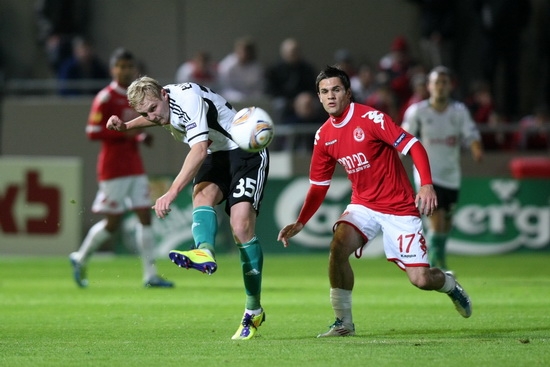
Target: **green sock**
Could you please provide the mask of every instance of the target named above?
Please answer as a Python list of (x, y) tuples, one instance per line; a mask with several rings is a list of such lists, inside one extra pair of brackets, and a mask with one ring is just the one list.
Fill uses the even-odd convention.
[(439, 267), (447, 270), (446, 261), (446, 248), (447, 235), (439, 233), (431, 233), (428, 235), (429, 253), (429, 258), (430, 266), (435, 267)]
[(209, 206), (199, 206), (194, 209), (192, 216), (193, 217), (192, 232), (196, 248), (207, 249), (214, 255), (215, 249), (215, 239), (217, 232), (218, 223), (217, 222), (217, 215), (213, 207)]
[(262, 273), (263, 265), (263, 254), (261, 246), (257, 238), (254, 236), (249, 242), (238, 245), (240, 256), (243, 276), (245, 289), (247, 295), (246, 306), (247, 309), (254, 310), (261, 308), (260, 298), (261, 294)]

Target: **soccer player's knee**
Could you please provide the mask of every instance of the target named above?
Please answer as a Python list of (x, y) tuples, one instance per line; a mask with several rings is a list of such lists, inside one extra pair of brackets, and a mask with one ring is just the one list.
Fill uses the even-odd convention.
[(241, 243), (245, 243), (252, 239), (252, 238), (254, 234), (254, 229), (250, 227), (250, 223), (247, 221), (236, 221), (231, 223), (232, 230), (233, 234), (237, 240)]
[(333, 238), (330, 245), (330, 254), (332, 258), (339, 259), (348, 259), (351, 254), (357, 249), (350, 245), (350, 241), (343, 241), (339, 238)]

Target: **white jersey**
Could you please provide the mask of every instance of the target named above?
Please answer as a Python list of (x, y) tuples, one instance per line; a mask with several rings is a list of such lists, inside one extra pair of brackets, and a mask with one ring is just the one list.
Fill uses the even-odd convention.
[(163, 88), (169, 93), (170, 117), (170, 125), (166, 125), (167, 129), (171, 132), (175, 139), (191, 146), (199, 142), (209, 141), (208, 153), (233, 150), (238, 148), (237, 144), (231, 140), (230, 129), (236, 110), (221, 96), (213, 92), (207, 87), (195, 83), (168, 84)]
[[(427, 99), (412, 105), (406, 110), (402, 128), (420, 139), (428, 154), (432, 176), (433, 183), (446, 188), (459, 189), (461, 180), (460, 153), (462, 144), (469, 146), (474, 140), (480, 140), (480, 133), (467, 108), (463, 103), (456, 101), (451, 101), (444, 112), (438, 112), (431, 107)], [(415, 181), (418, 175), (415, 169)]]

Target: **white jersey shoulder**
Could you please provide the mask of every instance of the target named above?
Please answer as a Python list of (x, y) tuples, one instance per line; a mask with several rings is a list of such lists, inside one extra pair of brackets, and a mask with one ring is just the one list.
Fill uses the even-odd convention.
[(200, 141), (210, 141), (209, 152), (232, 150), (239, 147), (230, 139), (230, 130), (233, 118), (236, 112), (234, 108), (222, 97), (207, 87), (194, 83), (183, 83), (179, 84), (172, 84), (165, 86), (170, 98), (171, 125), (170, 130), (175, 138), (192, 146)]

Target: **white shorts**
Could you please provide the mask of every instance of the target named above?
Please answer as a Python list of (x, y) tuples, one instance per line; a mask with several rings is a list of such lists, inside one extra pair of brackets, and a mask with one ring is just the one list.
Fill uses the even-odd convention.
[(422, 267), (429, 266), (426, 243), (423, 234), (423, 228), (421, 218), (414, 216), (401, 216), (381, 213), (357, 204), (349, 204), (344, 212), (335, 224), (334, 229), (341, 222), (345, 222), (356, 228), (364, 236), (366, 245), (368, 240), (373, 240), (381, 231), (383, 234), (383, 245), (387, 260), (393, 262), (403, 270), (407, 267)]
[(146, 175), (138, 175), (99, 181), (99, 188), (92, 206), (93, 213), (112, 214), (121, 214), (127, 211), (142, 208), (150, 208), (152, 204), (150, 196), (149, 182)]

